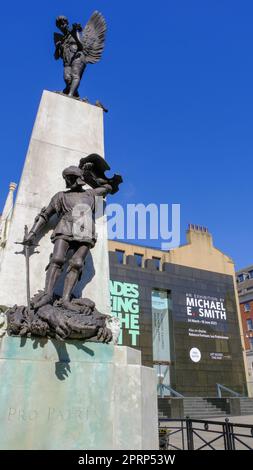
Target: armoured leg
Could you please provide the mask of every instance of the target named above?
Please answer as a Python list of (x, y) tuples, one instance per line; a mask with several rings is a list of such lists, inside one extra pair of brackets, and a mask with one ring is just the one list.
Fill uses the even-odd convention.
[(89, 247), (85, 245), (81, 245), (77, 250), (69, 262), (69, 266), (67, 274), (65, 280), (63, 294), (63, 304), (67, 304), (70, 301), (71, 295), (81, 275), (85, 260), (86, 257), (89, 251)]
[(35, 304), (35, 308), (39, 308), (52, 302), (53, 296), (54, 288), (59, 277), (61, 273), (65, 260), (66, 254), (68, 250), (69, 246), (68, 242), (59, 239), (55, 241), (54, 251), (49, 264), (47, 271), (46, 277), (45, 294), (41, 300)]

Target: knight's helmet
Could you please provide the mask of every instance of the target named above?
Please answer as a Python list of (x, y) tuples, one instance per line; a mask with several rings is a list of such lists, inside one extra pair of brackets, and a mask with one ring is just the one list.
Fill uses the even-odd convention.
[[(81, 169), (75, 166), (70, 166), (63, 170), (62, 175), (65, 180), (70, 176), (75, 177), (76, 177), (76, 181), (78, 185), (84, 185), (86, 184), (83, 178), (83, 173)], [(67, 181), (66, 183), (67, 187), (71, 187), (70, 186)]]

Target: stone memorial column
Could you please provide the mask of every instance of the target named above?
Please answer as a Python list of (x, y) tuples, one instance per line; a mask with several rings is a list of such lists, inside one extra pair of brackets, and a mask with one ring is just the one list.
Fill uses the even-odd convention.
[[(53, 92), (44, 91), (42, 97), (32, 134), (17, 195), (8, 239), (0, 266), (0, 305), (11, 306), (15, 303), (19, 305), (27, 305), (26, 294), (26, 280), (25, 259), (23, 254), (16, 254), (22, 251), (22, 247), (14, 243), (23, 239), (25, 224), (30, 230), (35, 217), (57, 191), (65, 190), (65, 184), (62, 175), (63, 169), (71, 165), (78, 166), (80, 158), (95, 152), (104, 158), (103, 109)], [(110, 313), (109, 281), (109, 267), (105, 217), (102, 215), (96, 222), (96, 229), (100, 236), (94, 249), (92, 249), (85, 265), (83, 277), (76, 289), (79, 296), (91, 298), (102, 313)], [(31, 254), (30, 262), (31, 296), (44, 288), (45, 280), (45, 267), (49, 259), (53, 246), (50, 241), (51, 229), (39, 241), (38, 253)]]

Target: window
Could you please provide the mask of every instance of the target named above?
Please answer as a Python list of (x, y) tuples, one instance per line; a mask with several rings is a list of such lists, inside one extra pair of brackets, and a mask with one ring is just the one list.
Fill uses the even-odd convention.
[(135, 253), (134, 256), (136, 260), (137, 266), (142, 267), (143, 265), (143, 256), (144, 255), (140, 254)]
[(218, 339), (216, 340), (215, 341), (216, 351), (220, 353), (229, 353), (229, 343), (230, 342)]
[(245, 303), (244, 306), (244, 312), (249, 312), (250, 310), (250, 304), (249, 303)]
[(251, 319), (247, 319), (247, 329), (249, 330), (253, 330), (253, 320)]
[(250, 270), (248, 274), (249, 274), (249, 278), (253, 279), (253, 270)]
[(171, 308), (171, 300), (169, 291), (163, 290), (153, 289), (151, 298), (152, 306), (152, 329), (153, 351), (153, 357), (154, 367), (156, 371), (158, 380), (159, 389), (158, 391), (159, 395), (170, 395), (170, 393), (166, 386), (170, 386), (170, 374), (171, 352), (171, 330), (170, 326)]
[(245, 279), (245, 273), (241, 273), (243, 274), (238, 275), (238, 281), (239, 283), (244, 281)]
[(161, 270), (160, 269), (161, 258), (156, 257), (152, 257), (153, 260), (155, 264), (157, 270)]
[(117, 256), (118, 262), (119, 264), (123, 264), (124, 262), (125, 252), (121, 250), (115, 250), (115, 252)]
[(249, 340), (250, 345), (250, 349), (253, 350), (253, 337), (250, 337)]

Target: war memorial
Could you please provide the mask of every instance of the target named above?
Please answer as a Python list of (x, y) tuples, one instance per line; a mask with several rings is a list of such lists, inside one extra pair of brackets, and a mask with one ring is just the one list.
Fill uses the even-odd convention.
[(104, 212), (106, 200), (118, 191), (123, 180), (119, 174), (108, 176), (110, 168), (104, 156), (103, 122), (105, 109), (100, 103), (94, 104), (80, 98), (78, 88), (86, 67), (99, 61), (103, 51), (107, 26), (102, 14), (95, 11), (84, 28), (78, 23), (71, 25), (66, 17), (60, 16), (55, 20), (59, 32), (54, 34), (55, 59), (63, 62), (65, 87), (62, 92), (43, 91), (19, 185), (7, 241), (1, 253), (0, 272), (0, 304), (4, 313), (0, 334), (0, 373), (4, 380), (0, 389), (0, 449), (58, 450), (63, 449), (158, 449), (156, 373), (153, 368), (142, 365), (140, 352), (129, 347), (117, 345), (119, 333), (119, 320), (111, 315), (109, 284), (109, 259), (107, 241), (107, 224)]
[[(69, 450), (74, 452), (49, 454), (63, 456), (66, 464), (70, 455), (83, 464), (111, 464), (114, 456), (132, 455), (133, 460), (115, 460), (116, 464), (139, 463), (170, 463), (167, 450), (224, 450), (252, 449), (252, 428), (253, 402), (244, 341), (252, 343), (253, 331), (249, 303), (244, 304), (241, 318), (237, 291), (246, 293), (236, 276), (233, 259), (217, 247), (212, 234), (206, 226), (188, 223), (185, 245), (180, 241), (181, 229), (180, 204), (172, 204), (171, 221), (167, 203), (133, 204), (133, 192), (126, 188), (132, 176), (136, 178), (133, 187), (135, 192), (141, 178), (148, 188), (148, 196), (153, 197), (160, 184), (159, 177), (152, 179), (152, 190), (148, 183), (147, 155), (134, 149), (129, 160), (124, 147), (116, 145), (116, 159), (110, 169), (111, 156), (105, 152), (105, 144), (112, 143), (103, 132), (108, 110), (99, 100), (83, 97), (80, 85), (88, 69), (91, 77), (100, 76), (96, 64), (102, 58), (107, 34), (107, 22), (102, 14), (95, 10), (84, 27), (61, 15), (55, 19), (56, 32), (49, 28), (52, 51), (49, 61), (63, 67), (63, 80), (60, 76), (47, 85), (38, 82), (38, 107), (32, 130), (28, 125), (28, 153), (18, 151), (17, 159), (23, 162), (23, 170), (18, 185), (12, 182), (0, 219), (0, 450), (10, 457), (15, 453), (21, 460), (32, 454), (40, 463), (48, 453), (38, 452), (11, 452), (18, 450)], [(154, 155), (164, 171), (166, 167), (169, 121), (158, 118), (159, 133), (166, 137), (165, 152), (159, 153), (156, 139)], [(248, 290), (252, 271), (239, 273)], [(116, 104), (127, 119), (127, 136), (132, 125), (118, 98)], [(147, 144), (147, 132), (142, 124), (135, 129), (146, 131), (139, 144)], [(173, 191), (168, 184), (162, 196), (168, 201)], [(100, 99), (101, 86), (91, 84)], [(180, 197), (185, 189), (178, 174)], [(136, 156), (140, 162), (141, 173), (137, 168)], [(134, 169), (125, 177), (134, 160)], [(123, 202), (117, 205), (117, 192)], [(5, 169), (16, 160), (13, 156)], [(128, 141), (134, 141), (134, 130)], [(48, 45), (44, 52), (48, 59)]]

